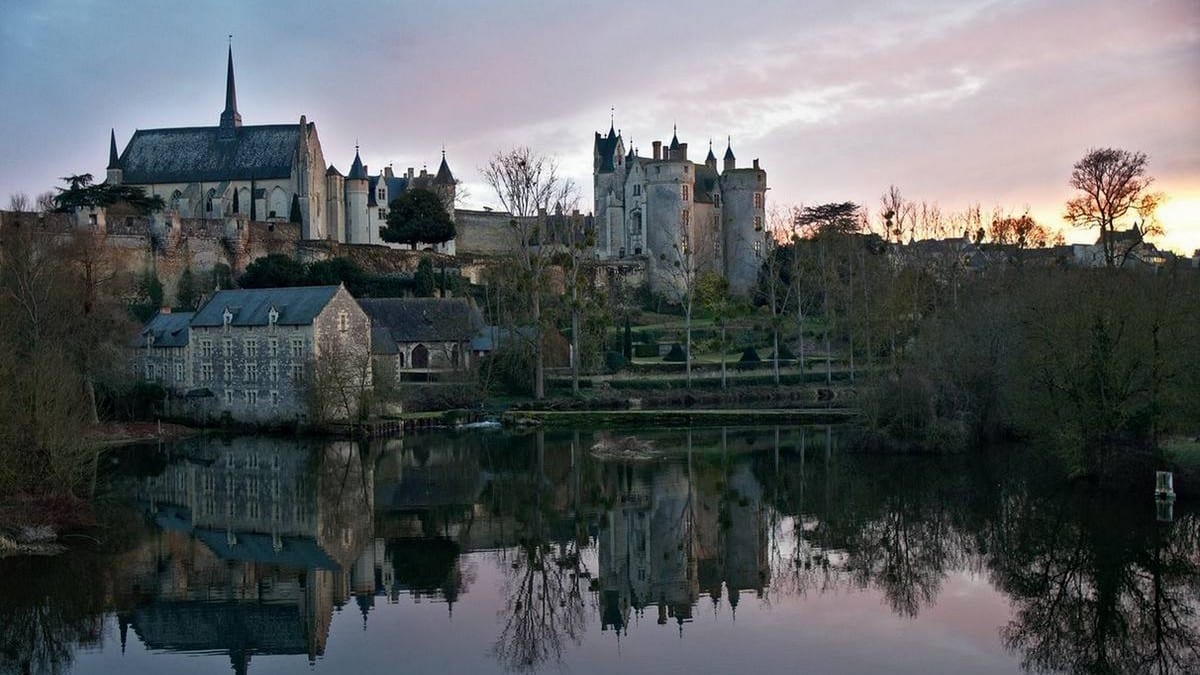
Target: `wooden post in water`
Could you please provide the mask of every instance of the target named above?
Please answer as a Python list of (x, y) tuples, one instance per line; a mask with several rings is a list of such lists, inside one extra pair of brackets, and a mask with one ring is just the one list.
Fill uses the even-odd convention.
[(1175, 493), (1173, 485), (1173, 473), (1168, 471), (1157, 471), (1156, 476), (1155, 492), (1156, 514), (1157, 520), (1161, 522), (1173, 522), (1173, 506), (1175, 499)]

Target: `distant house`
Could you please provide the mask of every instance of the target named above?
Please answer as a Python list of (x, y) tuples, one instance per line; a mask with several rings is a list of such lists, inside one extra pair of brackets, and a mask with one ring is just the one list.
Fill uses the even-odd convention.
[(447, 372), (468, 368), (471, 364), (471, 341), (483, 326), (483, 315), (470, 300), (463, 298), (377, 298), (360, 300), (359, 304), (370, 319), (372, 327), (372, 354), (377, 365), (395, 373), (398, 380), (406, 374)]
[(170, 308), (164, 308), (144, 326), (135, 339), (133, 365), (135, 376), (144, 381), (159, 384), (174, 394), (183, 394), (190, 386), (189, 324), (195, 313), (191, 312), (172, 313)]
[(189, 396), (195, 403), (194, 414), (203, 417), (227, 415), (238, 421), (275, 423), (306, 419), (315, 414), (325, 418), (348, 418), (357, 412), (358, 394), (370, 384), (370, 322), (360, 306), (342, 285), (317, 287), (229, 290), (217, 291), (190, 320), (191, 386)]

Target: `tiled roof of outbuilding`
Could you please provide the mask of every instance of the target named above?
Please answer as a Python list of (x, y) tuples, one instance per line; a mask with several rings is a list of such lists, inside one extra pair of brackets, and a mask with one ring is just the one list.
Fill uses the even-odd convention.
[(273, 306), (279, 314), (276, 324), (281, 325), (309, 325), (326, 306), (340, 287), (335, 286), (223, 290), (216, 293), (197, 311), (191, 325), (199, 327), (216, 327), (224, 325), (224, 312), (227, 307), (233, 315), (231, 326), (269, 326), (269, 311)]
[(188, 324), (196, 313), (192, 312), (164, 313), (160, 312), (147, 322), (136, 338), (135, 347), (145, 347), (149, 338), (153, 336), (152, 348), (175, 348), (186, 347), (188, 343)]
[(371, 298), (359, 300), (359, 304), (371, 319), (372, 327), (386, 327), (395, 342), (445, 342), (470, 340), (483, 325), (481, 312), (466, 298)]

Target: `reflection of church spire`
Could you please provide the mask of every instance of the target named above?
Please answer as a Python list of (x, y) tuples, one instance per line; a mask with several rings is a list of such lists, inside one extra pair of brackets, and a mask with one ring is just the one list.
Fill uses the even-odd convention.
[(120, 637), (121, 653), (124, 654), (126, 650), (127, 636), (129, 622), (125, 615), (118, 615), (119, 633)]

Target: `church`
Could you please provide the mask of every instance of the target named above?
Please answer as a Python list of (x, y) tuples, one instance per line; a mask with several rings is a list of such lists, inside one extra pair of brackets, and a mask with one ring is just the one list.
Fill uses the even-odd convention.
[(651, 157), (642, 157), (631, 145), (627, 152), (621, 134), (611, 126), (607, 134), (594, 133), (594, 208), (597, 258), (610, 260), (631, 257), (645, 260), (652, 288), (657, 292), (668, 292), (678, 282), (672, 279), (672, 268), (678, 268), (679, 251), (689, 250), (696, 256), (700, 272), (711, 271), (725, 276), (733, 293), (747, 296), (755, 286), (765, 243), (765, 213), (766, 173), (755, 158), (750, 168), (739, 168), (729, 142), (720, 171), (711, 143), (703, 164), (689, 160), (687, 142), (680, 142), (676, 130), (669, 144), (654, 140)]
[[(295, 124), (243, 125), (238, 106), (231, 46), (228, 52), (224, 109), (216, 126), (148, 129), (137, 129), (123, 151), (118, 153), (115, 130), (111, 133), (106, 182), (142, 187), (148, 194), (162, 197), (168, 208), (182, 218), (237, 219), (299, 222), (303, 239), (337, 241), (342, 243), (388, 245), (380, 237), (390, 202), (409, 188), (431, 189), (439, 193), (453, 218), (456, 182), (444, 156), (436, 174), (411, 170), (397, 177), (389, 166), (372, 177), (357, 152), (348, 174), (344, 176), (331, 164), (327, 166), (315, 124), (302, 115)], [(434, 247), (438, 252), (454, 254), (453, 240)]]

